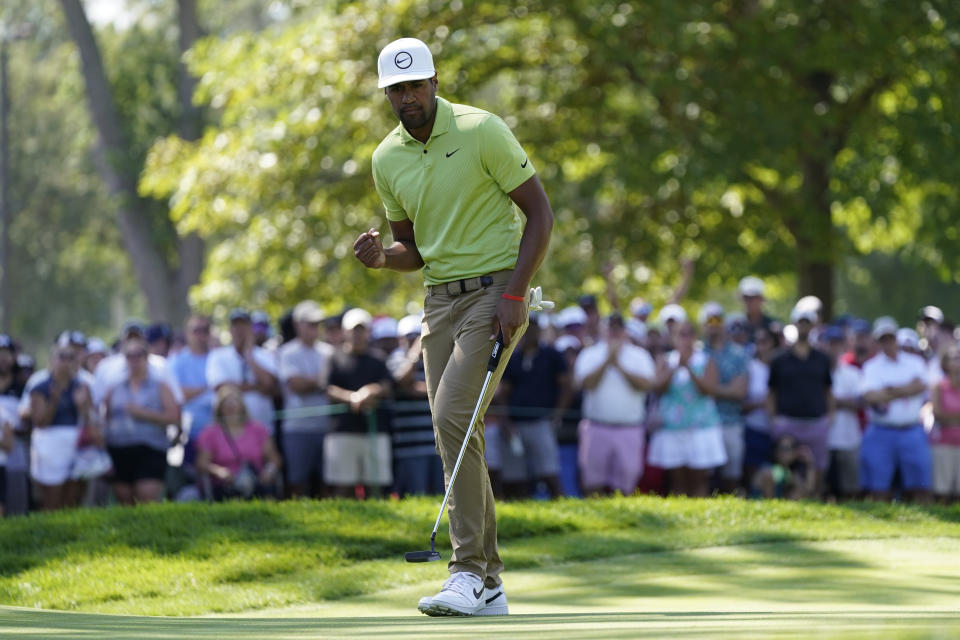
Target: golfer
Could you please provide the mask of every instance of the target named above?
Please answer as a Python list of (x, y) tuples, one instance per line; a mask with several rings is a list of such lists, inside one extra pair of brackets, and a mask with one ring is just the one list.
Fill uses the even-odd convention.
[(477, 404), (495, 338), (502, 331), (506, 349), (493, 376), (450, 495), (449, 515), (452, 556), (448, 566), (451, 576), (437, 595), (421, 599), (417, 609), (428, 615), (506, 615), (508, 611), (500, 575), (504, 567), (498, 553), (494, 501), (484, 457), (483, 416), (513, 349), (528, 324), (526, 295), (532, 278), (547, 251), (553, 220), (551, 207), (530, 160), (502, 119), (475, 107), (453, 104), (437, 96), (438, 79), (429, 47), (418, 39), (404, 38), (385, 46), (378, 58), (379, 84), (401, 124), (385, 137), (372, 156), (373, 177), (386, 211), (394, 242), (385, 248), (376, 228), (361, 234), (354, 244), (355, 256), (368, 267), (408, 271), (423, 269), (426, 286), (422, 335), (425, 372), (437, 446), (448, 482)]

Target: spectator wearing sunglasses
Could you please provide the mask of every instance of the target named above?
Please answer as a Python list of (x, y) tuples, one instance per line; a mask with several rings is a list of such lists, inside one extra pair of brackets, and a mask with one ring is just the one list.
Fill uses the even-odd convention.
[[(107, 391), (126, 380), (129, 373), (127, 360), (122, 353), (115, 353), (106, 357), (98, 364), (94, 374), (94, 380), (92, 388), (94, 403), (100, 408)], [(151, 375), (164, 381), (171, 390), (178, 405), (183, 404), (183, 392), (165, 358), (160, 355), (149, 353), (147, 362)], [(120, 332), (120, 344), (132, 337), (138, 337), (146, 343), (147, 329), (143, 324), (134, 320), (126, 322)]]
[(195, 455), (195, 445), (198, 437), (206, 426), (212, 422), (213, 393), (207, 381), (206, 374), (207, 361), (210, 351), (211, 320), (207, 315), (193, 314), (188, 319), (185, 326), (186, 347), (170, 359), (171, 371), (182, 389), (184, 400), (182, 411), (183, 417), (183, 428), (188, 438), (184, 455), (185, 464), (193, 463)]
[(44, 511), (79, 506), (85, 483), (71, 479), (71, 470), (76, 456), (79, 437), (83, 425), (92, 425), (93, 415), (90, 388), (78, 378), (79, 354), (69, 332), (65, 332), (57, 338), (51, 353), (51, 364), (46, 378), (35, 385), (29, 393), (29, 415), (33, 428), (31, 450), (30, 474), (39, 491), (41, 505)]
[(123, 342), (121, 353), (127, 364), (125, 377), (107, 392), (105, 400), (107, 425), (106, 442), (114, 465), (113, 490), (118, 503), (128, 505), (141, 502), (156, 502), (162, 499), (167, 466), (167, 450), (169, 446), (166, 425), (179, 424), (180, 418), (179, 406), (165, 378), (148, 366), (148, 344), (142, 336), (130, 336)]
[(745, 448), (744, 427), (742, 408), (747, 395), (749, 358), (745, 349), (731, 340), (725, 331), (724, 308), (716, 302), (709, 302), (701, 309), (700, 321), (704, 329), (704, 351), (715, 363), (718, 376), (717, 383), (713, 393), (721, 425), (727, 461), (720, 469), (720, 487), (722, 491), (733, 492), (741, 488)]

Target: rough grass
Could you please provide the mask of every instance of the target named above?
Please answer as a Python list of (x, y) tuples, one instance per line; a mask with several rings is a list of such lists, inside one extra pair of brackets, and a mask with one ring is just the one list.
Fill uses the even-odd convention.
[[(165, 505), (42, 514), (0, 522), (0, 604), (93, 612), (183, 616), (274, 608), (361, 595), (422, 580), (423, 571), (402, 561), (403, 552), (426, 548), (438, 504), (436, 498), (395, 501), (346, 501)], [(509, 569), (550, 567), (560, 563), (641, 553), (747, 543), (908, 537), (931, 538), (960, 538), (960, 509), (854, 503), (836, 506), (807, 503), (749, 502), (733, 499), (692, 500), (643, 497), (515, 503), (498, 506), (502, 554)], [(449, 550), (443, 523), (439, 550)]]

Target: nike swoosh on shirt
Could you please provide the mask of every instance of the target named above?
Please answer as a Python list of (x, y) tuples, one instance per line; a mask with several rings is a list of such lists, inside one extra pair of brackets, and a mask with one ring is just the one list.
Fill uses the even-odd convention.
[(446, 157), (448, 158), (455, 154), (456, 152), (460, 150), (460, 148), (458, 148), (453, 151), (446, 153)]
[(521, 164), (521, 168), (525, 168), (527, 166), (528, 162), (528, 158), (525, 158), (524, 162)]
[(475, 598), (481, 598), (483, 594), (484, 588), (482, 587), (478, 590), (473, 590), (473, 594)]

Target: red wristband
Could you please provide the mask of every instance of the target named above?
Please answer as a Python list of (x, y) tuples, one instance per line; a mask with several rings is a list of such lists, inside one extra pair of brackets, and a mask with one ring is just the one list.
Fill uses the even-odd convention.
[(525, 301), (526, 299), (525, 297), (521, 296), (516, 296), (505, 293), (503, 293), (502, 296), (505, 299), (516, 301)]

